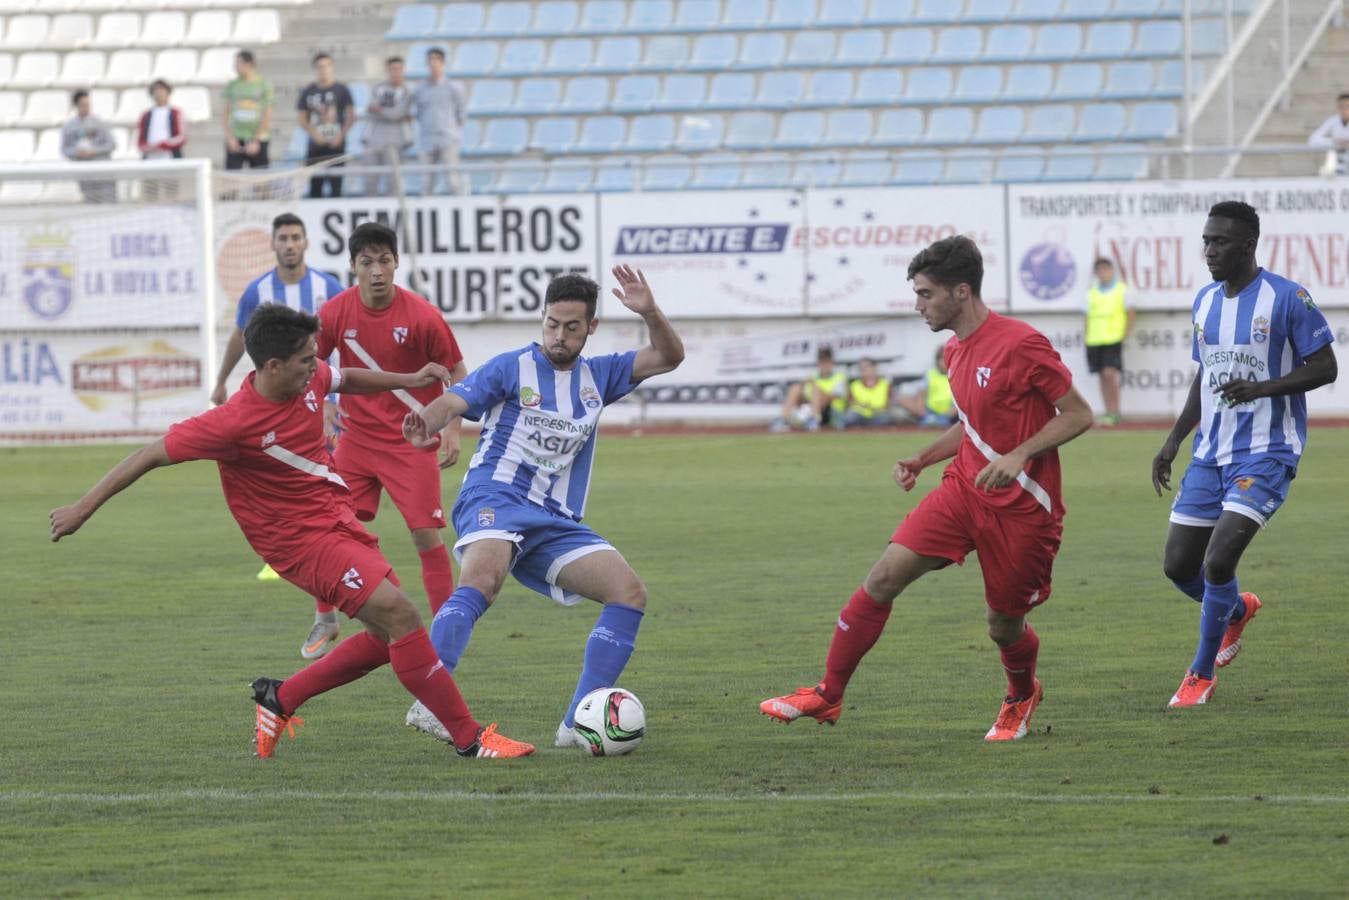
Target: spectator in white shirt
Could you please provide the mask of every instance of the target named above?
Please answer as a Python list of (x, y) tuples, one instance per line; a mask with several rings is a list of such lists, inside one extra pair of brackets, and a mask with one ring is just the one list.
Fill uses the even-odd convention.
[[(187, 139), (187, 131), (184, 117), (178, 108), (168, 105), (172, 88), (166, 81), (160, 79), (152, 82), (149, 92), (154, 104), (141, 115), (137, 128), (137, 146), (145, 160), (181, 158), (183, 154), (182, 149)], [(146, 179), (143, 185), (145, 200), (170, 199), (176, 198), (178, 185), (174, 179)]]
[(1325, 120), (1308, 138), (1308, 146), (1335, 151), (1337, 159), (1335, 173), (1342, 176), (1349, 173), (1349, 91), (1341, 94), (1337, 97), (1338, 112)]

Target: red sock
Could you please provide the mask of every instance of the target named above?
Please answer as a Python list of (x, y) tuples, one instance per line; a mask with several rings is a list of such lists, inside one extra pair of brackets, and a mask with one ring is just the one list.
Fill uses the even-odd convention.
[(462, 748), (472, 745), (477, 737), (479, 725), (473, 718), (454, 681), (438, 657), (424, 628), (419, 628), (388, 645), (391, 666), (404, 687), (426, 706), (449, 730), (456, 746)]
[(336, 608), (319, 600), (315, 600), (316, 613), (320, 615), (327, 616), (335, 615)]
[(845, 689), (860, 661), (876, 642), (884, 629), (892, 608), (892, 603), (881, 604), (874, 600), (863, 588), (858, 588), (840, 614), (826, 660), (826, 674), (821, 686), (821, 695), (832, 704), (841, 700)]
[(1039, 646), (1038, 635), (1027, 622), (1021, 638), (1011, 645), (1000, 648), (1002, 663), (1008, 679), (1008, 696), (1019, 698), (1030, 697), (1034, 692), (1034, 678)]
[(370, 633), (363, 631), (341, 642), (327, 654), (286, 679), (278, 690), (278, 698), (286, 715), (290, 715), (311, 697), (358, 679), (390, 661), (389, 646)]
[(442, 544), (431, 549), (419, 552), (421, 563), (423, 581), (430, 605), (433, 617), (454, 591), (454, 576), (448, 548)]

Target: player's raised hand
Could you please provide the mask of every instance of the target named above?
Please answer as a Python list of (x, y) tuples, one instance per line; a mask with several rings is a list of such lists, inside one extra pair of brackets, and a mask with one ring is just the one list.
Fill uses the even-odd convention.
[(88, 517), (83, 513), (78, 504), (74, 504), (52, 510), (49, 514), (49, 518), (51, 525), (51, 539), (54, 543), (63, 537), (75, 533), (84, 523)]
[(420, 448), (426, 448), (432, 446), (436, 443), (437, 437), (421, 414), (411, 410), (403, 420), (402, 431), (405, 439), (414, 446)]
[(445, 366), (432, 362), (424, 366), (414, 374), (412, 387), (424, 387), (439, 383), (446, 386), (452, 383), (452, 377), (450, 372)]
[(897, 461), (894, 467), (892, 476), (896, 484), (905, 491), (911, 491), (916, 485), (917, 478), (923, 467), (920, 461), (916, 457)]
[(612, 273), (621, 286), (612, 290), (613, 294), (626, 308), (639, 315), (644, 315), (656, 307), (653, 293), (640, 269), (635, 270), (629, 266), (623, 265), (613, 267)]

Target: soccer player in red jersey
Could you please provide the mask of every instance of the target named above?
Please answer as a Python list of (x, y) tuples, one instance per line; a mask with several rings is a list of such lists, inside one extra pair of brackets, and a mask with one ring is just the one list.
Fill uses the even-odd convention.
[[(420, 412), (444, 392), (438, 383), (419, 388), (342, 397), (339, 405), (342, 430), (334, 456), (337, 470), (349, 487), (358, 519), (367, 523), (375, 518), (382, 490), (387, 491), (409, 529), (420, 558), (424, 585), (433, 615), (454, 590), (454, 579), (450, 557), (439, 531), (447, 526), (441, 500), (440, 470), (454, 465), (459, 460), (461, 419), (455, 416), (440, 436), (440, 462), (435, 445), (425, 449), (414, 448), (402, 438), (402, 420), (409, 411)], [(425, 299), (393, 284), (398, 261), (396, 232), (378, 223), (366, 223), (353, 230), (347, 245), (357, 285), (330, 298), (319, 313), (318, 354), (328, 360), (335, 349), (341, 366), (391, 372), (414, 372), (430, 361), (450, 370), (452, 384), (468, 374), (458, 344), (439, 311)], [(334, 607), (317, 600), (315, 621), (300, 653), (307, 658), (321, 656), (339, 633)]]
[(985, 736), (988, 741), (1014, 740), (1024, 736), (1043, 691), (1035, 673), (1039, 642), (1025, 615), (1049, 597), (1052, 564), (1060, 544), (1064, 512), (1057, 447), (1086, 431), (1092, 423), (1092, 410), (1072, 385), (1071, 376), (1047, 338), (1026, 323), (991, 312), (980, 298), (984, 264), (976, 244), (965, 236), (938, 240), (913, 258), (907, 271), (916, 292), (915, 307), (933, 331), (953, 330), (944, 352), (959, 420), (923, 451), (894, 465), (893, 478), (904, 491), (912, 490), (922, 470), (954, 456), (936, 488), (903, 520), (864, 582), (840, 613), (820, 684), (761, 702), (761, 712), (786, 723), (805, 715), (833, 725), (841, 713), (843, 692), (860, 661), (881, 635), (896, 596), (924, 574), (962, 561), (971, 550), (977, 552), (984, 579), (989, 637), (999, 646), (1009, 688), (999, 715)]
[(334, 470), (324, 437), (323, 398), (330, 391), (347, 394), (421, 388), (443, 382), (450, 375), (440, 364), (427, 364), (414, 374), (381, 373), (359, 368), (334, 370), (317, 358), (317, 318), (281, 305), (265, 305), (252, 315), (245, 331), (245, 347), (256, 368), (226, 404), (173, 425), (166, 436), (143, 447), (118, 464), (77, 502), (50, 513), (52, 541), (74, 533), (108, 500), (154, 468), (197, 459), (216, 460), (227, 505), (253, 549), (285, 579), (364, 623), (367, 629), (284, 681), (261, 677), (252, 683), (256, 708), (256, 750), (258, 757), (272, 757), (278, 736), (301, 722), (294, 712), (310, 697), (361, 677), (388, 662), (404, 687), (446, 724), (461, 756), (526, 756), (534, 747), (497, 734), (495, 724), (480, 728), (434, 650), (417, 611), (400, 588), (392, 569), (378, 549), (378, 541), (357, 522), (346, 484)]

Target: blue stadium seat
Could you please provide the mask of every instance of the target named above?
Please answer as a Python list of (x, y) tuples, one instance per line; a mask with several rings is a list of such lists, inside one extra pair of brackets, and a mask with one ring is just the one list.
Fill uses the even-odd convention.
[(1133, 29), (1131, 24), (1122, 22), (1098, 22), (1091, 25), (1088, 30), (1085, 45), (1080, 56), (1084, 59), (1122, 59), (1129, 57), (1133, 44)]
[(514, 109), (515, 81), (510, 79), (477, 79), (473, 83), (468, 105), (468, 115), (499, 115), (511, 113)]
[(639, 67), (644, 70), (671, 71), (680, 68), (689, 57), (689, 46), (687, 37), (676, 35), (659, 35), (647, 37), (646, 50), (642, 55)]
[(1018, 0), (1011, 14), (1011, 18), (1017, 20), (1040, 21), (1052, 21), (1058, 19), (1060, 0)]
[(841, 160), (837, 154), (830, 152), (820, 153), (804, 153), (798, 159), (791, 176), (790, 184), (800, 187), (830, 187), (837, 184), (842, 172)]
[(782, 114), (774, 146), (780, 149), (807, 149), (819, 146), (824, 138), (825, 119), (823, 112), (815, 111), (796, 110)]
[(1007, 21), (1011, 16), (1012, 0), (968, 0), (962, 21), (980, 24), (997, 24)]
[(893, 167), (893, 163), (888, 154), (867, 151), (849, 154), (844, 161), (843, 169), (838, 182), (840, 186), (881, 186), (890, 183)]
[(1042, 64), (1023, 64), (1012, 66), (1008, 71), (1002, 99), (1009, 101), (1029, 102), (1043, 99), (1047, 97), (1051, 88), (1053, 75), (1053, 67)]
[(697, 158), (694, 173), (688, 187), (696, 189), (730, 189), (738, 186), (741, 178), (741, 162), (738, 156), (731, 154), (712, 154)]
[[(1108, 15), (1114, 18), (1146, 19), (1151, 18), (1162, 12), (1160, 0), (1114, 0)], [(1202, 3), (1196, 3), (1195, 6), (1202, 6)]]
[(986, 154), (979, 151), (955, 150), (947, 156), (943, 178), (943, 182), (952, 184), (987, 183), (991, 181), (993, 172), (993, 159)]
[(931, 58), (933, 62), (966, 63), (978, 60), (982, 49), (983, 37), (982, 29), (974, 27), (943, 28), (939, 33), (936, 48)]
[(881, 31), (873, 29), (844, 31), (839, 41), (837, 55), (833, 63), (840, 66), (861, 67), (874, 65), (880, 60), (885, 50), (885, 36)]
[(548, 171), (542, 190), (550, 192), (577, 193), (590, 190), (594, 180), (594, 168), (592, 164), (563, 160), (555, 160), (549, 166)]
[(759, 90), (755, 100), (755, 106), (779, 109), (791, 108), (798, 105), (805, 91), (805, 75), (797, 71), (776, 71), (765, 73), (761, 76)]
[[(579, 7), (575, 0), (543, 0), (536, 10), (532, 33), (538, 36), (566, 36), (575, 32), (579, 17)], [(587, 184), (592, 176), (587, 174)], [(552, 179), (551, 169), (548, 179)]]
[(631, 8), (626, 27), (626, 33), (659, 33), (667, 31), (671, 26), (674, 16), (673, 3), (669, 0), (632, 0)]
[(745, 36), (742, 42), (740, 57), (735, 63), (735, 68), (748, 69), (774, 69), (780, 66), (786, 51), (786, 38), (782, 32), (755, 32)]
[(577, 152), (593, 154), (610, 153), (618, 150), (623, 144), (626, 134), (626, 122), (621, 116), (590, 116), (583, 121), (581, 134), (576, 146)]
[[(468, 155), (482, 144), (483, 137), (483, 125), (481, 121), (470, 118), (466, 121), (462, 135), (461, 154)], [(300, 134), (304, 133), (298, 129)]]
[(911, 151), (902, 154), (896, 159), (892, 177), (894, 183), (902, 185), (922, 185), (938, 183), (942, 178), (944, 162), (940, 157), (929, 153), (919, 153)]
[(1054, 87), (1051, 92), (1050, 100), (1091, 100), (1099, 97), (1104, 81), (1104, 71), (1101, 65), (1096, 63), (1073, 63), (1059, 66)]
[(1023, 135), (1023, 141), (1037, 143), (1064, 143), (1073, 131), (1076, 119), (1074, 106), (1067, 104), (1047, 104), (1034, 107), (1031, 111), (1027, 127)]
[(528, 142), (529, 133), (528, 120), (521, 118), (507, 118), (490, 120), (484, 127), (482, 141), (477, 151), (482, 155), (518, 155), (524, 150)]
[(772, 8), (769, 18), (769, 25), (775, 28), (800, 29), (812, 26), (815, 22), (817, 13), (816, 0), (773, 0)]
[(1032, 59), (1049, 60), (1072, 60), (1080, 54), (1082, 42), (1082, 29), (1080, 25), (1074, 24), (1055, 23), (1040, 26), (1030, 55)]
[(641, 180), (641, 187), (645, 190), (679, 190), (684, 188), (692, 178), (692, 166), (686, 158), (681, 156), (657, 156), (643, 161)]
[(962, 102), (973, 103), (991, 102), (1000, 96), (1002, 91), (1003, 75), (1001, 67), (995, 66), (967, 66), (962, 68), (954, 92), (954, 99)]
[(674, 74), (665, 77), (661, 91), (651, 108), (655, 110), (696, 110), (703, 107), (707, 91), (707, 79), (704, 75)]
[(683, 32), (707, 32), (716, 30), (721, 20), (721, 0), (680, 0), (677, 10), (674, 29)]
[(489, 4), (487, 20), (481, 32), (483, 36), (504, 37), (516, 37), (528, 33), (531, 17), (531, 7), (529, 3), (518, 0), (495, 0)]
[(600, 192), (630, 192), (634, 189), (636, 180), (636, 167), (635, 160), (629, 157), (618, 157), (606, 160), (596, 167), (596, 171), (593, 189)]
[(545, 167), (541, 164), (514, 165), (500, 170), (496, 177), (486, 189), (485, 193), (513, 194), (532, 193), (541, 189), (545, 179)]
[(1117, 103), (1100, 103), (1086, 106), (1082, 111), (1074, 141), (1083, 142), (1096, 142), (1120, 139), (1126, 123), (1126, 115), (1124, 105)]
[(891, 105), (897, 103), (903, 96), (903, 76), (899, 69), (865, 69), (860, 74), (852, 105), (870, 106), (877, 105)]
[(1024, 112), (1020, 106), (992, 106), (983, 108), (979, 114), (978, 125), (970, 142), (978, 144), (1008, 144), (1016, 142), (1020, 137), (1024, 127)]
[(706, 107), (711, 110), (722, 109), (738, 109), (752, 107), (755, 88), (755, 80), (753, 75), (746, 73), (733, 73), (723, 72), (712, 77)]
[(811, 68), (834, 65), (837, 57), (836, 48), (837, 42), (832, 31), (801, 31), (793, 35), (786, 59), (786, 65)]
[[(408, 46), (403, 53), (405, 60), (407, 78), (413, 80), (425, 78), (428, 73), (426, 58), (426, 53), (432, 48), (438, 48), (445, 52), (445, 48), (442, 42), (431, 41), (415, 42)], [(452, 62), (453, 54), (447, 54), (447, 63)]]
[(576, 34), (608, 35), (624, 32), (627, 15), (627, 9), (624, 0), (587, 0), (582, 8)]
[(705, 152), (720, 147), (724, 132), (723, 116), (717, 115), (696, 114), (698, 115), (685, 115), (680, 118), (678, 134), (675, 143), (676, 149), (682, 152)]
[(775, 122), (773, 114), (757, 111), (745, 111), (732, 114), (725, 143), (728, 148), (744, 150), (757, 150), (772, 146)]
[(694, 71), (722, 71), (730, 68), (738, 55), (738, 40), (734, 35), (714, 33), (702, 35), (695, 39), (690, 59), (683, 68)]
[(878, 116), (872, 140), (873, 145), (882, 146), (905, 146), (917, 143), (924, 130), (924, 118), (922, 113), (915, 109), (884, 109)]
[(871, 112), (863, 110), (845, 110), (830, 110), (826, 115), (826, 121), (822, 143), (826, 146), (847, 148), (866, 145), (870, 143), (873, 125)]
[(455, 50), (451, 71), (457, 76), (470, 76), (491, 74), (495, 69), (500, 50), (496, 41), (466, 41), (458, 44)]
[(563, 97), (557, 108), (558, 112), (565, 112), (574, 114), (595, 113), (601, 112), (608, 107), (609, 97), (609, 79), (602, 77), (581, 77), (569, 79)]
[(1147, 155), (1137, 152), (1137, 148), (1129, 145), (1116, 145), (1101, 149), (1105, 151), (1118, 151), (1116, 152), (1104, 152), (1099, 155), (1093, 176), (1097, 180), (1132, 180), (1147, 177), (1149, 168)]
[(911, 20), (916, 23), (942, 25), (948, 24), (959, 20), (963, 11), (964, 0), (918, 0)]
[(1154, 74), (1153, 66), (1150, 62), (1130, 61), (1112, 63), (1108, 70), (1102, 96), (1113, 99), (1135, 99), (1148, 96), (1152, 92)]
[[(1184, 96), (1185, 91), (1184, 70), (1183, 60), (1169, 60), (1162, 63), (1157, 73), (1156, 81), (1153, 90), (1153, 97), (1171, 97), (1178, 98)], [(1196, 70), (1193, 74), (1195, 84), (1203, 84), (1202, 66), (1195, 66), (1192, 61), (1192, 67)]]
[(997, 160), (992, 180), (999, 183), (1035, 182), (1040, 180), (1045, 169), (1045, 157), (1041, 151), (1029, 148), (1013, 148), (1003, 153)]
[(559, 38), (551, 41), (547, 61), (543, 70), (556, 74), (576, 74), (588, 72), (593, 65), (594, 47), (592, 40), (585, 38)]
[(900, 28), (891, 33), (886, 52), (884, 61), (897, 65), (913, 65), (925, 62), (932, 55), (933, 37), (931, 30), (926, 28)]
[(973, 130), (974, 118), (972, 110), (960, 107), (945, 107), (934, 109), (929, 116), (927, 129), (923, 136), (921, 143), (930, 144), (962, 144), (967, 143)]
[(463, 38), (477, 36), (485, 25), (486, 17), (485, 3), (475, 2), (456, 2), (447, 4), (440, 12), (439, 22), (434, 36), (446, 38)]
[(435, 34), (438, 20), (438, 11), (436, 7), (428, 4), (403, 5), (396, 9), (394, 20), (384, 38), (391, 41), (418, 40), (425, 39)]
[(1124, 138), (1131, 140), (1166, 140), (1176, 135), (1178, 128), (1178, 117), (1176, 104), (1160, 102), (1146, 102), (1133, 105), (1129, 119), (1129, 123)]
[(908, 25), (915, 19), (914, 0), (870, 0), (869, 10), (863, 22), (868, 25)]
[(617, 80), (610, 107), (616, 112), (645, 112), (650, 110), (658, 97), (660, 89), (660, 78), (654, 75), (628, 75)]
[(571, 151), (576, 144), (578, 128), (576, 119), (572, 117), (546, 117), (535, 120), (533, 134), (529, 148), (549, 154), (563, 154)]
[(1139, 57), (1177, 57), (1182, 51), (1183, 35), (1181, 23), (1174, 21), (1165, 20), (1144, 22), (1138, 27), (1133, 55)]
[(1192, 51), (1195, 55), (1206, 56), (1221, 56), (1225, 50), (1227, 42), (1224, 19), (1216, 18), (1197, 19), (1192, 22), (1191, 41)]
[(1064, 147), (1055, 147), (1050, 150), (1042, 177), (1043, 181), (1082, 181), (1091, 179), (1095, 169), (1095, 160), (1090, 151), (1084, 148)]
[(733, 0), (725, 6), (721, 23), (722, 28), (728, 30), (754, 30), (760, 28), (766, 23), (768, 15), (768, 0)]
[(989, 62), (1018, 62), (1028, 58), (1033, 40), (1033, 30), (1027, 25), (998, 25), (989, 30), (985, 44), (983, 59)]
[(648, 114), (635, 117), (630, 124), (626, 147), (630, 152), (661, 152), (669, 150), (673, 145), (675, 134), (675, 121), (673, 116), (666, 114)]
[(530, 74), (540, 71), (546, 58), (546, 46), (544, 41), (537, 39), (512, 39), (505, 42), (496, 67), (496, 72), (505, 75), (521, 75)]
[(866, 0), (822, 0), (820, 12), (816, 23), (822, 27), (849, 27), (860, 26), (866, 20)]
[(783, 187), (790, 183), (792, 171), (790, 158), (780, 154), (756, 154), (755, 156), (744, 161), (739, 186), (747, 188)]
[(839, 71), (818, 71), (811, 77), (804, 101), (808, 106), (840, 107), (848, 104), (852, 99), (854, 88), (854, 77), (852, 71)]
[(519, 82), (516, 101), (517, 112), (521, 114), (537, 115), (549, 113), (556, 110), (561, 99), (562, 83), (556, 78), (530, 78)]
[(924, 104), (944, 102), (949, 99), (953, 91), (953, 81), (951, 69), (941, 67), (923, 67), (914, 69), (909, 76), (904, 97), (905, 102)]
[(1060, 12), (1058, 18), (1062, 20), (1068, 20), (1090, 22), (1096, 22), (1108, 16), (1111, 3), (1110, 0), (1069, 0)]
[(641, 57), (641, 40), (635, 37), (611, 37), (602, 38), (597, 49), (595, 60), (590, 70), (597, 73), (627, 73), (637, 68)]

